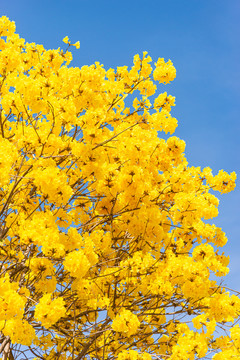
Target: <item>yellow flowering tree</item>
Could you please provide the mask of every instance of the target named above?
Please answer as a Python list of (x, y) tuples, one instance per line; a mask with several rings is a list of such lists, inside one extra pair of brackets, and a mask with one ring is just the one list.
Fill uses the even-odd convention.
[(93, 359), (132, 360), (149, 359), (190, 360), (210, 357), (216, 360), (240, 359), (240, 329), (237, 323), (240, 312), (240, 300), (236, 293), (227, 290), (219, 280), (228, 273), (228, 259), (220, 249), (228, 241), (222, 229), (206, 222), (218, 215), (218, 200), (213, 191), (227, 193), (235, 188), (236, 173), (228, 174), (222, 170), (214, 177), (211, 168), (190, 167), (184, 154), (185, 142), (173, 135), (164, 140), (160, 132), (173, 134), (178, 122), (170, 114), (175, 98), (165, 92), (157, 93), (156, 83), (167, 84), (175, 78), (176, 72), (172, 62), (159, 59), (152, 68), (150, 55), (134, 56), (133, 66), (106, 70), (98, 63), (80, 68), (68, 66), (72, 58), (70, 46), (79, 47), (79, 42), (73, 44), (65, 36), (66, 50), (45, 50), (43, 46), (25, 42), (15, 31), (15, 24), (4, 16), (0, 20), (0, 310), (0, 349), (4, 360), (22, 358), (68, 360)]

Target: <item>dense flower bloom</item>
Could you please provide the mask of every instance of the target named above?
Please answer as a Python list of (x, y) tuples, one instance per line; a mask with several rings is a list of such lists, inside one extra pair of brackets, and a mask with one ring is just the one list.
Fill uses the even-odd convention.
[(179, 122), (170, 114), (176, 99), (166, 92), (158, 93), (157, 83), (167, 84), (176, 78), (176, 70), (170, 60), (158, 59), (154, 66), (147, 52), (134, 56), (132, 67), (123, 66), (107, 70), (98, 62), (89, 66), (71, 67), (72, 54), (68, 50), (71, 46), (80, 47), (80, 42), (72, 44), (67, 36), (62, 39), (68, 49), (45, 50), (43, 46), (27, 42), (15, 33), (15, 24), (4, 16), (0, 18), (0, 292), (0, 327), (3, 358), (22, 357), (27, 345), (35, 358), (51, 360), (90, 359), (135, 360), (165, 359), (172, 360), (191, 360), (211, 355), (214, 360), (239, 358), (240, 349), (238, 320), (240, 313), (240, 298), (222, 285), (219, 279), (228, 273), (229, 258), (221, 250), (228, 240), (223, 230), (208, 221), (218, 215), (218, 200), (213, 191), (227, 193), (235, 188), (236, 173), (228, 174), (222, 170), (214, 176), (211, 169), (190, 166), (185, 156), (185, 142), (173, 134)]

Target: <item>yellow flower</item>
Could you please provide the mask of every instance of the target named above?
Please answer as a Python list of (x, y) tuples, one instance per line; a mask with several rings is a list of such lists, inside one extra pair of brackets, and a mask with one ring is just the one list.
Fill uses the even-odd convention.
[(40, 300), (35, 309), (35, 316), (36, 320), (41, 322), (43, 326), (47, 328), (51, 327), (51, 325), (55, 324), (61, 317), (65, 315), (66, 310), (64, 306), (65, 304), (64, 300), (62, 298), (58, 298), (53, 300), (51, 298), (51, 294), (45, 294)]
[(123, 333), (127, 336), (130, 336), (137, 333), (138, 329), (140, 325), (140, 321), (138, 319), (137, 315), (133, 314), (131, 311), (123, 309), (115, 318), (112, 323), (112, 328), (114, 331)]
[(77, 250), (69, 253), (66, 257), (63, 263), (65, 269), (70, 272), (70, 275), (74, 277), (80, 278), (85, 276), (90, 267), (90, 263), (87, 257), (82, 250)]
[(67, 44), (69, 44), (69, 39), (67, 35), (66, 37), (64, 37), (62, 41)]
[(78, 41), (74, 44), (72, 45), (76, 47), (76, 49), (78, 49), (80, 48), (80, 42)]

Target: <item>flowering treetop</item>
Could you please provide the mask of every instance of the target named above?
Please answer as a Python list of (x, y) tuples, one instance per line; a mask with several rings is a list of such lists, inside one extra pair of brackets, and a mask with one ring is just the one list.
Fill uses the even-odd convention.
[(166, 140), (161, 137), (161, 132), (173, 134), (178, 121), (169, 114), (176, 99), (166, 92), (158, 93), (156, 83), (166, 84), (175, 79), (176, 71), (170, 60), (158, 59), (153, 68), (151, 58), (145, 51), (142, 57), (135, 55), (131, 69), (125, 66), (107, 70), (99, 63), (90, 66), (70, 67), (72, 56), (68, 49), (72, 46), (79, 48), (79, 42), (72, 44), (67, 36), (63, 40), (69, 47), (65, 50), (45, 50), (43, 46), (26, 42), (15, 33), (15, 24), (3, 16), (0, 20), (0, 224), (1, 232), (0, 315), (1, 349), (4, 359), (12, 359), (27, 351), (27, 358), (44, 359), (116, 359), (120, 360), (155, 359), (183, 360), (213, 357), (214, 360), (237, 358), (240, 354), (240, 328), (235, 323), (239, 317), (240, 299), (216, 281), (228, 273), (228, 258), (219, 250), (228, 241), (222, 229), (206, 222), (218, 215), (218, 201), (212, 190), (227, 193), (235, 188), (236, 173), (228, 174), (222, 170), (214, 177), (210, 168), (190, 167), (184, 154), (185, 142), (174, 135)]

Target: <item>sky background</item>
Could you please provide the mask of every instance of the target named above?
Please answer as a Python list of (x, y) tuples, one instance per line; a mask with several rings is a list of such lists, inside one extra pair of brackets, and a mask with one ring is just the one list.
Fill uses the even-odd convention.
[[(106, 69), (124, 65), (131, 66), (133, 57), (137, 53), (141, 54), (147, 50), (155, 62), (158, 57), (172, 60), (177, 70), (177, 77), (171, 84), (159, 87), (160, 93), (165, 91), (176, 97), (176, 105), (171, 114), (178, 119), (179, 124), (175, 135), (186, 141), (186, 155), (190, 166), (211, 166), (215, 175), (221, 169), (231, 172), (236, 171), (240, 179), (240, 124), (240, 48), (239, 44), (240, 28), (240, 0), (150, 0), (146, 1), (140, 0), (103, 1), (95, 0), (43, 0), (39, 1), (27, 0), (0, 0), (0, 16), (5, 15), (16, 22), (17, 32), (28, 42), (43, 44), (45, 48), (50, 49), (61, 47), (66, 48), (62, 40), (67, 34), (72, 42), (81, 41), (81, 50), (72, 50), (74, 58), (72, 66), (90, 65), (98, 60)], [(213, 222), (225, 231), (229, 240), (224, 249), (226, 255), (230, 255), (230, 272), (224, 283), (240, 292), (240, 182), (238, 178), (236, 191), (223, 195), (216, 193), (220, 200), (219, 215)]]

